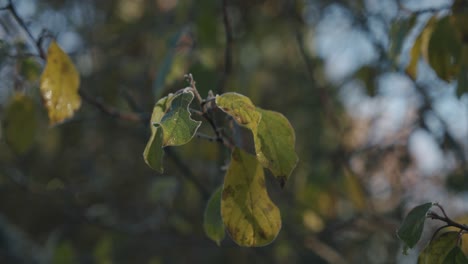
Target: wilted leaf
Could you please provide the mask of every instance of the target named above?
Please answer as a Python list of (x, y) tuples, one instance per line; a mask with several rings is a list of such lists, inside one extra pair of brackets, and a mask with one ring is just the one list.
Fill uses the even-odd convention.
[[(439, 264), (443, 263), (447, 256), (451, 251), (456, 246), (459, 234), (458, 232), (447, 232), (442, 234), (436, 238), (432, 241), (430, 243), (421, 253), (418, 258), (418, 264)], [(453, 261), (449, 263), (454, 263)]]
[(272, 242), (277, 235), (281, 227), (281, 219), (279, 210), (276, 206), (270, 199), (267, 192), (264, 175), (262, 167), (255, 157), (237, 148), (232, 152), (231, 162), (225, 177), (221, 203), (221, 212), (224, 224), (230, 235), (235, 242), (241, 246), (263, 246)]
[(167, 110), (169, 106), (173, 96), (172, 94), (171, 94), (159, 100), (154, 107), (150, 122), (151, 131), (151, 135), (143, 153), (144, 159), (148, 166), (161, 173), (163, 172), (162, 160), (163, 154), (162, 143), (163, 139), (163, 135), (162, 130), (158, 128), (151, 124), (160, 122), (163, 116)]
[(37, 124), (34, 101), (29, 97), (22, 94), (15, 94), (5, 110), (4, 123), (5, 136), (7, 142), (13, 151), (18, 154), (22, 154), (29, 150), (35, 139)]
[(426, 216), (429, 210), (433, 205), (433, 203), (427, 203), (418, 206), (412, 209), (406, 217), (403, 222), (397, 233), (398, 237), (405, 243), (404, 252), (406, 254), (408, 248), (413, 248), (419, 240), (421, 236), (426, 218)]
[(438, 21), (435, 25), (428, 46), (427, 60), (439, 77), (444, 80), (449, 81), (459, 74), (460, 67), (460, 63), (462, 44), (453, 25), (450, 22), (450, 17), (447, 16)]
[(265, 110), (258, 108), (256, 109), (261, 115), (261, 119), (259, 124), (257, 137), (261, 144), (255, 144), (261, 148), (256, 150), (257, 158), (262, 165), (270, 170), (283, 186), (295, 167), (298, 161), (298, 157), (295, 151), (295, 134), (294, 130), (286, 117), (277, 112)]
[(204, 214), (204, 229), (207, 236), (218, 244), (219, 247), (221, 241), (225, 238), (225, 230), (223, 222), (221, 215), (221, 195), (223, 189), (221, 185), (213, 194), (209, 200), (206, 207)]
[(456, 246), (449, 252), (445, 258), (442, 263), (445, 264), (464, 264), (468, 263), (468, 259), (464, 254), (461, 249), (457, 246)]
[[(216, 105), (224, 112), (233, 117), (237, 124), (246, 128), (250, 130), (252, 134), (256, 151), (261, 148), (260, 141), (257, 137), (258, 133), (258, 126), (260, 122), (261, 118), (261, 113), (257, 111), (255, 106), (248, 97), (237, 93), (229, 92), (231, 93), (225, 93), (221, 95), (216, 95)], [(245, 146), (244, 142), (238, 142), (237, 146)], [(245, 150), (250, 150), (247, 146)]]
[(74, 113), (81, 106), (81, 99), (78, 93), (79, 85), (80, 81), (79, 74), (70, 58), (62, 50), (55, 41), (52, 41), (49, 47), (47, 55), (47, 63), (41, 77), (40, 87), (41, 93), (47, 109), (51, 125), (52, 125), (62, 122), (67, 119), (72, 117)]
[(190, 115), (189, 106), (194, 97), (193, 91), (185, 90), (182, 92), (175, 95), (171, 102), (169, 110), (166, 113), (162, 118), (159, 124), (163, 130), (163, 146), (176, 146), (188, 143), (194, 136), (198, 128), (202, 122), (191, 119)]

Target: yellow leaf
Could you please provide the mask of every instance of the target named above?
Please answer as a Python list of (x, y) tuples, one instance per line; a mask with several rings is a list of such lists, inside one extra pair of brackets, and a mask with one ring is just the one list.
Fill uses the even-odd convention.
[(265, 185), (265, 179), (263, 169), (255, 157), (236, 147), (233, 152), (230, 165), (225, 177), (221, 202), (221, 213), (224, 224), (229, 234), (234, 241), (241, 246), (264, 246), (272, 242), (276, 237), (281, 227), (281, 219), (279, 210), (269, 197)]
[(80, 81), (79, 74), (70, 58), (62, 50), (55, 41), (52, 41), (49, 47), (47, 55), (47, 62), (44, 71), (41, 76), (40, 88), (43, 99), (47, 109), (51, 125), (60, 123), (73, 116), (75, 111), (81, 106), (81, 99), (78, 93), (79, 85)]

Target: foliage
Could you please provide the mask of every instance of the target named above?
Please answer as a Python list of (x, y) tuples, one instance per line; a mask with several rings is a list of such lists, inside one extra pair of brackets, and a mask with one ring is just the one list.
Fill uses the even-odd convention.
[[(463, 242), (467, 220), (457, 216), (466, 214), (467, 168), (466, 128), (468, 79), (468, 17), (466, 1), (458, 0), (442, 5), (400, 1), (286, 1), (282, 0), (248, 1), (125, 1), (4, 1), (0, 1), (0, 241), (0, 263), (185, 263), (189, 262), (278, 263), (395, 263), (403, 261), (425, 263), (467, 263), (468, 244)], [(446, 209), (435, 203), (423, 203), (437, 198)], [(401, 255), (410, 249), (418, 254)]]
[[(196, 134), (201, 122), (192, 120), (190, 116), (190, 106), (196, 93), (200, 111), (194, 111), (213, 125), (214, 133), (218, 136), (215, 140), (226, 144), (232, 151), (231, 161), (226, 173), (221, 196), (215, 191), (205, 210), (205, 230), (208, 236), (218, 243), (224, 236), (224, 231), (215, 218), (220, 212), (224, 224), (234, 241), (242, 246), (263, 246), (272, 242), (277, 235), (281, 227), (281, 220), (279, 210), (268, 196), (262, 166), (271, 170), (283, 186), (297, 163), (297, 156), (294, 150), (295, 140), (295, 133), (288, 120), (280, 114), (273, 111), (267, 111), (255, 107), (248, 97), (235, 93), (227, 93), (202, 100), (195, 85), (192, 75), (186, 75), (191, 86), (159, 100), (154, 108), (151, 120), (152, 126), (152, 134), (143, 154), (148, 165), (158, 171), (162, 172), (161, 158), (163, 154), (162, 147), (183, 145), (189, 142)], [(250, 132), (254, 142), (255, 156), (246, 152), (248, 143), (237, 141), (241, 146), (230, 145), (233, 140), (217, 132), (219, 129), (211, 117), (211, 113), (219, 109), (234, 119), (237, 124), (247, 128)], [(221, 197), (221, 202), (217, 201)]]

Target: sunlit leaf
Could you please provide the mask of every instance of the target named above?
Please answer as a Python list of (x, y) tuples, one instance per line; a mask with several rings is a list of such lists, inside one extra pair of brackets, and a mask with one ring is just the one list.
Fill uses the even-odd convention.
[(171, 102), (170, 108), (162, 118), (159, 124), (163, 130), (163, 146), (179, 146), (188, 143), (194, 136), (198, 128), (202, 122), (191, 119), (190, 115), (189, 106), (194, 97), (193, 91), (185, 90), (182, 92), (175, 95)]
[[(255, 106), (248, 97), (237, 93), (229, 92), (231, 93), (225, 93), (221, 95), (216, 96), (216, 104), (221, 110), (229, 115), (240, 125), (250, 130), (252, 134), (256, 150), (260, 149), (260, 142), (257, 137), (258, 131), (258, 126), (260, 122), (261, 118), (261, 113), (257, 111)], [(244, 145), (241, 142), (240, 146)]]
[(213, 194), (209, 200), (206, 207), (204, 214), (204, 229), (207, 236), (218, 244), (219, 247), (221, 241), (225, 238), (225, 230), (223, 222), (221, 215), (221, 195), (223, 189), (221, 185)]
[(460, 67), (460, 63), (462, 44), (453, 25), (450, 22), (450, 17), (447, 16), (438, 21), (435, 25), (429, 42), (428, 49), (427, 58), (426, 58), (431, 66), (440, 78), (444, 80), (449, 81), (459, 74)]
[(293, 128), (286, 117), (277, 112), (265, 110), (257, 108), (257, 111), (261, 113), (261, 120), (258, 127), (258, 132), (257, 136), (261, 143), (255, 145), (260, 147), (260, 149), (256, 149), (257, 158), (264, 167), (268, 168), (283, 186), (295, 167), (298, 161), (298, 157), (295, 151), (295, 133)]
[(163, 134), (160, 128), (156, 127), (151, 124), (160, 122), (163, 116), (167, 110), (169, 106), (173, 96), (172, 94), (171, 94), (159, 100), (154, 107), (150, 122), (151, 131), (151, 135), (143, 153), (144, 159), (148, 166), (161, 173), (163, 172), (162, 160), (163, 154), (162, 144), (163, 140)]
[(78, 93), (79, 85), (80, 81), (79, 74), (70, 58), (62, 50), (55, 41), (52, 41), (49, 47), (47, 55), (47, 63), (41, 77), (40, 87), (41, 93), (47, 109), (51, 125), (52, 125), (62, 122), (67, 119), (72, 117), (81, 104), (81, 99)]
[(425, 203), (414, 208), (410, 211), (404, 220), (397, 233), (398, 237), (405, 243), (404, 251), (405, 255), (408, 249), (409, 248), (413, 248), (419, 240), (421, 236), (426, 218), (426, 216), (429, 210), (433, 205), (433, 203)]
[[(459, 232), (446, 232), (437, 237), (429, 243), (429, 244), (420, 254), (418, 258), (418, 264), (439, 264), (443, 263), (447, 256), (456, 245), (459, 236)], [(454, 263), (453, 261), (449, 263)]]
[(5, 137), (8, 144), (15, 153), (22, 154), (28, 151), (34, 143), (36, 133), (37, 125), (35, 105), (34, 101), (29, 97), (22, 94), (15, 94), (12, 98), (5, 110), (4, 121), (3, 126), (4, 124)]
[(231, 161), (224, 180), (224, 188), (222, 193), (221, 208), (221, 212), (224, 224), (232, 239), (238, 244), (242, 246), (263, 246), (272, 242), (277, 235), (281, 227), (281, 219), (279, 210), (276, 206), (270, 199), (267, 192), (264, 175), (262, 167), (255, 157), (237, 148), (235, 148), (232, 154)]
[(443, 264), (464, 264), (468, 263), (468, 259), (464, 254), (462, 250), (457, 246), (450, 251), (444, 259), (442, 263)]

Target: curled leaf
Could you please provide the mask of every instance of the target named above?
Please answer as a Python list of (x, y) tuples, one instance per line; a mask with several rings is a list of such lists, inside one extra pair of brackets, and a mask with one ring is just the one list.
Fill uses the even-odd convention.
[(256, 150), (257, 158), (262, 165), (270, 170), (283, 186), (295, 167), (298, 161), (298, 157), (295, 151), (295, 132), (287, 118), (280, 113), (256, 108), (262, 117), (258, 127), (258, 132), (257, 136), (260, 143), (255, 146), (260, 148)]
[(175, 95), (171, 101), (170, 107), (163, 117), (158, 125), (163, 129), (163, 146), (174, 146), (183, 145), (189, 142), (194, 136), (198, 128), (202, 122), (193, 120), (190, 116), (189, 106), (194, 97), (193, 91), (185, 90), (182, 92)]

